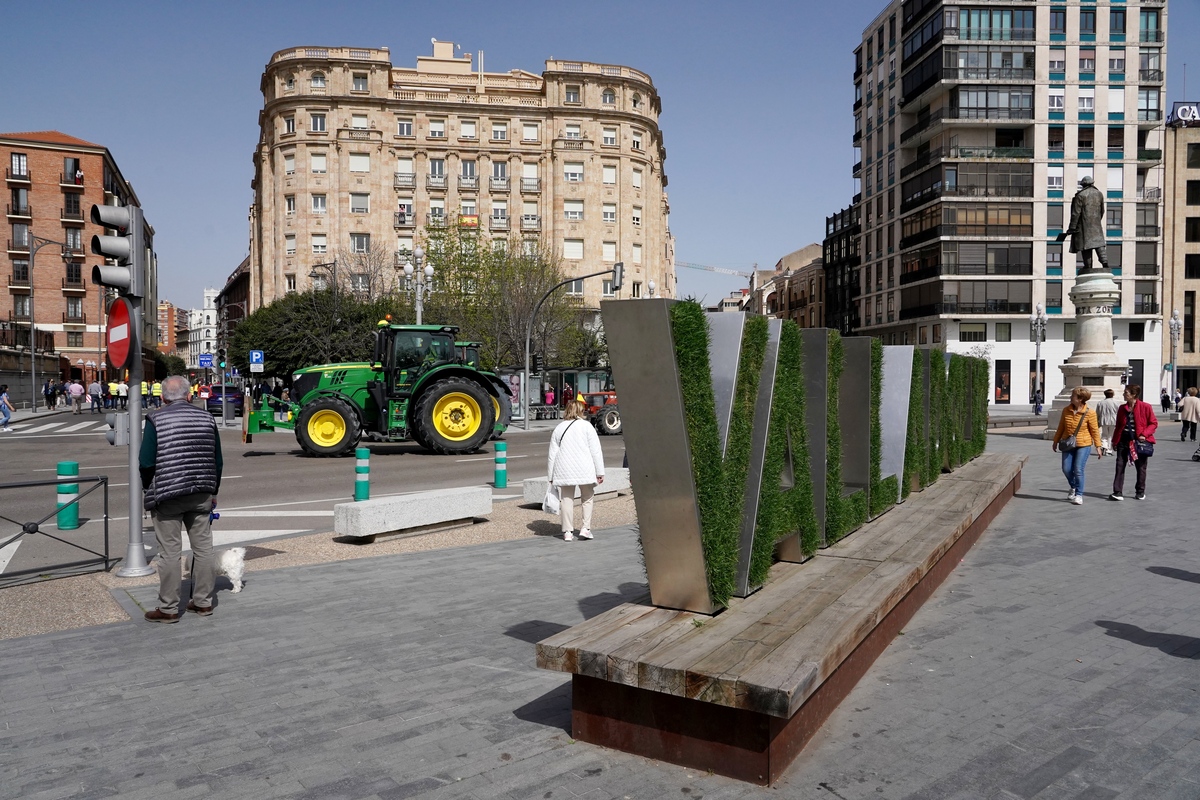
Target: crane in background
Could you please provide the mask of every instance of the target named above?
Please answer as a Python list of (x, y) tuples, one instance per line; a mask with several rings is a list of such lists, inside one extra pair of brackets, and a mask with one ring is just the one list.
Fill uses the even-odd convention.
[[(754, 272), (742, 271), (676, 260), (674, 265), (677, 267), (700, 270), (741, 277), (749, 279), (754, 276)], [(756, 263), (753, 269), (757, 269)]]

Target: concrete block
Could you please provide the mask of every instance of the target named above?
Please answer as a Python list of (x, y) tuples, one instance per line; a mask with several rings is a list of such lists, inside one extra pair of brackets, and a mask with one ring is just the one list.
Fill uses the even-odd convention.
[[(616, 493), (629, 493), (631, 489), (628, 468), (610, 468), (606, 467), (604, 484), (597, 486), (595, 497), (610, 496)], [(546, 495), (548, 476), (540, 476), (534, 478), (524, 479), (523, 484), (523, 496), (526, 503), (541, 503)]]
[(364, 501), (338, 504), (334, 506), (334, 530), (338, 535), (362, 537), (426, 526), (479, 516), (486, 516), (492, 512), (492, 489), (488, 486), (477, 486), (426, 491), (401, 496), (376, 498)]

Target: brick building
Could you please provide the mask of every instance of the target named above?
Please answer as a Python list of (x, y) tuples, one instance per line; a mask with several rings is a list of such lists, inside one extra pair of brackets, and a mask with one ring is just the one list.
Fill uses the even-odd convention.
[(162, 300), (157, 304), (157, 332), (158, 336), (156, 344), (158, 351), (164, 354), (174, 354), (177, 348), (177, 344), (178, 310), (170, 301)]

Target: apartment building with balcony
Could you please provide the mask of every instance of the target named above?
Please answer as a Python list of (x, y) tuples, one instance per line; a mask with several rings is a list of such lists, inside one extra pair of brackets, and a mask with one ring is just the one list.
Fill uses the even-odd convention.
[[(1163, 337), (1162, 360), (1166, 363), (1174, 362), (1175, 384), (1184, 392), (1190, 387), (1200, 387), (1200, 353), (1197, 348), (1197, 298), (1200, 291), (1200, 102), (1175, 102), (1166, 126), (1164, 154), (1166, 177), (1164, 231), (1164, 300), (1162, 309), (1165, 319), (1178, 310), (1182, 326), (1173, 357), (1168, 327)], [(1162, 384), (1170, 387), (1170, 376), (1166, 376)]]
[(1082, 177), (1091, 175), (1106, 197), (1109, 263), (1123, 293), (1113, 321), (1118, 358), (1129, 361), (1136, 383), (1157, 382), (1161, 371), (1162, 311), (1161, 307), (1163, 95), (1167, 12), (1164, 0), (1083, 5), (1037, 0), (958, 5), (935, 0), (899, 0), (888, 5), (866, 30), (855, 54), (855, 174), (860, 192), (859, 332), (880, 336), (886, 341), (986, 353), (993, 362), (993, 402), (1025, 404), (1030, 400), (1035, 364), (1028, 316), (1041, 303), (1051, 320), (1042, 352), (1047, 396), (1061, 389), (1062, 374), (1053, 367), (1071, 354), (1075, 324), (1069, 293), (1081, 264), (1056, 237), (1069, 224), (1071, 199)]
[[(102, 361), (107, 303), (102, 287), (91, 284), (90, 271), (97, 258), (90, 254), (90, 237), (104, 234), (106, 230), (90, 221), (90, 209), (93, 204), (138, 204), (137, 197), (107, 148), (57, 131), (0, 134), (0, 159), (5, 165), (6, 254), (3, 267), (6, 295), (0, 308), (0, 318), (8, 327), (24, 329), (32, 320), (41, 341), (50, 342), (62, 358), (64, 376), (86, 377), (80, 364)], [(146, 280), (144, 346), (151, 351), (158, 342), (156, 318), (157, 272), (155, 259), (150, 255)], [(147, 224), (146, 243), (153, 255), (153, 229)], [(53, 243), (39, 248), (42, 239)]]
[[(251, 210), (250, 310), (290, 292), (309, 289), (314, 264), (330, 262), (336, 254), (382, 249), (401, 267), (431, 227), (457, 222), (494, 239), (540, 239), (562, 256), (568, 275), (596, 272), (622, 260), (625, 265), (624, 297), (637, 296), (653, 280), (658, 296), (674, 297), (676, 287), (664, 164), (666, 152), (658, 122), (662, 102), (649, 76), (626, 66), (549, 59), (541, 76), (521, 69), (488, 73), (468, 55), (456, 56), (454, 43), (434, 41), (433, 56), (419, 56), (415, 67), (393, 67), (388, 49), (297, 47), (275, 52), (263, 73), (259, 144), (255, 153), (254, 204)], [(593, 279), (568, 286), (592, 310), (612, 294), (609, 282)]]
[(822, 257), (823, 250), (822, 245), (813, 243), (788, 254), (778, 260), (773, 270), (762, 280), (756, 279), (766, 271), (755, 271), (756, 278), (749, 309), (757, 313), (781, 319), (790, 319), (802, 328), (825, 327), (825, 275)]

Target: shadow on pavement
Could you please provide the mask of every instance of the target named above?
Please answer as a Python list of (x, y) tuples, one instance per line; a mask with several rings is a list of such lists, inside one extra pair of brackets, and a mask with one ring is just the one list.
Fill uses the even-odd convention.
[(1200, 583), (1200, 573), (1191, 572), (1175, 568), (1167, 567), (1152, 566), (1146, 568), (1148, 572), (1158, 575), (1184, 581), (1195, 583)]
[(1166, 654), (1181, 658), (1200, 660), (1200, 638), (1150, 631), (1141, 628), (1135, 625), (1105, 620), (1097, 620), (1096, 625), (1105, 628), (1108, 636), (1125, 640), (1141, 646), (1155, 648)]
[(561, 730), (569, 735), (571, 731), (571, 682), (568, 680), (562, 685), (526, 704), (515, 709), (512, 715), (521, 720)]
[(523, 642), (535, 644), (567, 629), (572, 626), (541, 620), (529, 620), (508, 627), (505, 631), (505, 635)]

